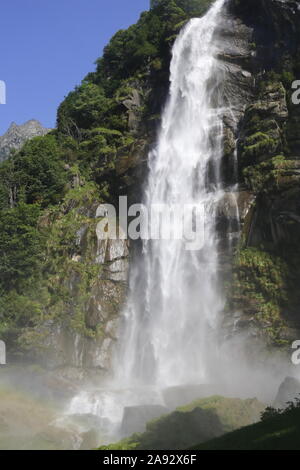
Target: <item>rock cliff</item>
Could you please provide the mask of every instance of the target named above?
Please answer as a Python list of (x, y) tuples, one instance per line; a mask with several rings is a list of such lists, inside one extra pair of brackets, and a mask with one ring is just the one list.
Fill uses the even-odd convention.
[(251, 32), (248, 41), (248, 46), (251, 50), (250, 56), (244, 57), (247, 72), (252, 78), (249, 88), (251, 99), (245, 100), (244, 112), (239, 122), (237, 135), (237, 154), (240, 186), (248, 201), (248, 210), (243, 216), (242, 240), (234, 264), (233, 284), (229, 296), (228, 312), (237, 312), (233, 317), (236, 329), (247, 327), (251, 335), (264, 337), (268, 343), (281, 346), (288, 345), (299, 335), (299, 297), (297, 288), (299, 276), (299, 210), (299, 160), (298, 123), (300, 115), (300, 107), (292, 102), (293, 83), (300, 74), (299, 63), (300, 44), (299, 37), (300, 3), (296, 1), (263, 0), (251, 2), (245, 2), (233, 1), (229, 2), (229, 9), (234, 18)]

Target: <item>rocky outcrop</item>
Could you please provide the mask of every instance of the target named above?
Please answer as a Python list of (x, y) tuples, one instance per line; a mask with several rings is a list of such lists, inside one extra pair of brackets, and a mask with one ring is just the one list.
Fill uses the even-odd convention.
[[(246, 103), (244, 99), (244, 86), (238, 85), (236, 95), (241, 96), (245, 106), (239, 121), (236, 137), (239, 186), (247, 196), (248, 201), (241, 213), (241, 243), (234, 264), (232, 286), (229, 293), (227, 310), (232, 320), (232, 329), (235, 333), (247, 330), (250, 337), (262, 337), (270, 344), (282, 346), (299, 337), (300, 321), (298, 312), (300, 301), (297, 289), (299, 250), (297, 241), (300, 235), (299, 176), (299, 153), (297, 123), (299, 119), (300, 107), (293, 104), (291, 99), (293, 82), (300, 74), (298, 57), (300, 52), (299, 31), (300, 10), (298, 1), (268, 0), (255, 0), (249, 3), (232, 0), (228, 2), (229, 14), (248, 31), (247, 42), (251, 52), (243, 58), (246, 71), (251, 74), (251, 94)], [(226, 203), (222, 211), (230, 211)], [(241, 60), (233, 55), (232, 62)]]
[(254, 195), (244, 187), (238, 187), (238, 166), (237, 143), (246, 108), (251, 105), (255, 95), (255, 52), (252, 46), (253, 28), (244, 22), (227, 8), (218, 32), (222, 52), (218, 58), (224, 71), (222, 81), (219, 85), (224, 103), (223, 114), (223, 141), (224, 151), (221, 168), (225, 192), (224, 197), (219, 201), (217, 211), (217, 228), (221, 242), (220, 247), (221, 269), (226, 279), (230, 273), (233, 250), (239, 241), (240, 229), (245, 223), (254, 200)]
[(146, 428), (146, 423), (162, 416), (169, 413), (170, 411), (168, 408), (160, 405), (146, 405), (140, 406), (125, 407), (121, 426), (121, 436), (127, 436), (137, 432), (144, 432)]
[(173, 410), (179, 407), (185, 405), (201, 398), (205, 398), (209, 396), (212, 396), (222, 389), (222, 393), (225, 393), (224, 389), (225, 388), (219, 385), (205, 384), (199, 385), (190, 385), (174, 386), (163, 390), (163, 396), (164, 402), (169, 409)]
[(262, 403), (255, 399), (242, 400), (233, 398), (226, 398), (219, 396), (214, 396), (197, 400), (183, 407), (177, 409), (171, 413), (163, 416), (148, 423), (145, 432), (141, 434), (135, 434), (128, 438), (118, 443), (102, 448), (102, 450), (127, 450), (134, 449), (138, 450), (153, 449), (157, 450), (162, 449), (186, 449), (196, 444), (198, 438), (199, 443), (222, 435), (235, 429), (252, 424), (258, 421), (261, 413), (265, 407)]
[[(85, 369), (87, 377), (91, 369), (104, 373), (110, 370), (113, 346), (116, 340), (119, 314), (125, 299), (127, 284), (129, 253), (127, 240), (110, 239), (108, 234), (101, 232), (98, 228), (98, 224), (101, 219), (97, 218), (97, 209), (100, 202), (95, 191), (84, 187), (77, 188), (73, 194), (73, 199), (69, 199), (53, 213), (46, 213), (40, 222), (41, 226), (48, 231), (46, 262), (48, 274), (42, 282), (43, 287), (48, 293), (43, 305), (44, 315), (34, 327), (27, 327), (20, 330), (17, 347), (13, 354), (16, 360), (21, 351), (24, 360), (37, 362), (48, 369), (65, 369), (65, 375), (69, 376), (70, 371), (78, 369), (73, 379), (82, 381), (80, 369)], [(77, 199), (74, 197), (77, 190)]]
[(26, 141), (31, 139), (34, 137), (46, 135), (50, 130), (43, 127), (39, 121), (33, 119), (28, 121), (22, 125), (17, 125), (16, 123), (12, 123), (6, 133), (2, 136), (0, 136), (0, 162), (8, 158), (9, 155), (12, 150), (19, 150), (23, 145)]
[(286, 408), (290, 402), (294, 402), (297, 399), (299, 399), (300, 391), (300, 381), (293, 377), (287, 377), (281, 384), (279, 388), (274, 402), (274, 406), (281, 408)]

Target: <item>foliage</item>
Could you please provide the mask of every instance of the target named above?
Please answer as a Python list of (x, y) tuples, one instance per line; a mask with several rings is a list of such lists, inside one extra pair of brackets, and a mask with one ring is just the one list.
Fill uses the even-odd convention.
[(195, 446), (192, 450), (282, 450), (300, 450), (299, 438), (300, 428), (300, 409), (296, 408), (285, 413), (277, 415), (258, 423), (227, 434), (217, 439)]
[(210, 436), (217, 436), (253, 422), (259, 419), (259, 416), (264, 406), (255, 399), (244, 400), (219, 396), (214, 396), (207, 398), (198, 400), (183, 407), (179, 407), (173, 412), (147, 423), (145, 433), (134, 434), (130, 437), (109, 446), (101, 447), (100, 450), (126, 450), (135, 449), (139, 450), (152, 449), (184, 449), (190, 446), (195, 442), (208, 440)]
[(293, 401), (287, 403), (287, 408), (283, 409), (278, 409), (268, 406), (261, 416), (261, 422), (227, 434), (224, 436), (194, 447), (193, 450), (300, 450), (299, 440), (300, 426), (300, 399), (298, 397)]
[(277, 150), (278, 144), (275, 140), (267, 134), (262, 132), (258, 132), (250, 136), (245, 139), (245, 143), (243, 155), (243, 158), (260, 157), (267, 155), (271, 155)]
[(83, 84), (70, 93), (61, 105), (58, 112), (58, 123), (61, 130), (66, 134), (76, 138), (80, 138), (80, 129), (88, 129), (96, 126), (101, 122), (103, 122), (110, 106), (110, 100), (106, 98), (102, 88), (92, 83), (83, 83)]
[(263, 412), (261, 415), (261, 421), (263, 421), (274, 418), (275, 417), (282, 413), (282, 411), (281, 409), (277, 409), (273, 407), (269, 406), (263, 411)]
[(39, 204), (43, 207), (59, 202), (63, 194), (67, 180), (66, 173), (63, 166), (60, 149), (55, 137), (49, 134), (42, 137), (37, 137), (26, 143), (23, 147), (20, 152), (12, 155), (0, 168), (0, 190), (2, 205), (13, 208), (20, 201), (30, 204)]
[(80, 86), (70, 93), (59, 108), (57, 122), (59, 131), (80, 140), (82, 136), (82, 129), (90, 129), (94, 127), (105, 127), (125, 132), (127, 128), (127, 110), (122, 104), (120, 91), (127, 85), (129, 80), (134, 83), (134, 88), (138, 85), (154, 88), (154, 84), (160, 85), (168, 80), (168, 74), (170, 58), (170, 48), (180, 28), (190, 17), (203, 14), (211, 2), (210, 0), (162, 0), (158, 2), (153, 2), (151, 10), (142, 14), (138, 22), (126, 30), (121, 30), (116, 33), (104, 50), (103, 56), (96, 61), (96, 68), (95, 72), (88, 74)]
[(261, 420), (264, 421), (270, 419), (271, 419), (280, 415), (287, 414), (291, 411), (295, 410), (296, 409), (300, 409), (300, 396), (298, 397), (297, 397), (293, 400), (286, 403), (286, 407), (284, 408), (275, 408), (270, 406), (266, 408), (262, 414), (261, 415)]
[[(116, 33), (104, 50), (103, 56), (96, 61), (96, 68), (62, 101), (57, 114), (57, 129), (43, 137), (38, 137), (27, 142), (20, 151), (11, 154), (10, 158), (0, 165), (0, 294), (0, 334), (8, 338), (11, 344), (30, 349), (33, 343), (43, 343), (43, 334), (36, 328), (48, 321), (63, 319), (68, 326), (90, 337), (99, 333), (86, 326), (84, 315), (86, 303), (94, 284), (99, 278), (99, 268), (92, 261), (95, 257), (94, 249), (95, 221), (90, 215), (95, 203), (104, 200), (112, 202), (118, 197), (122, 187), (126, 186), (118, 173), (118, 159), (122, 158), (125, 168), (131, 164), (133, 147), (144, 148), (145, 142), (155, 126), (166, 96), (169, 78), (170, 49), (180, 29), (190, 17), (203, 12), (211, 2), (207, 0), (162, 0), (142, 14), (137, 24)], [(87, 227), (83, 239), (84, 247), (78, 245), (78, 233)]]
[[(174, 3), (183, 10), (187, 13), (192, 16), (202, 16), (206, 11), (211, 4), (213, 0), (174, 0)], [(157, 7), (165, 1), (166, 0), (151, 0), (150, 5), (152, 9)]]
[(284, 324), (282, 317), (282, 313), (288, 300), (288, 267), (285, 261), (280, 257), (258, 248), (251, 247), (240, 250), (237, 255), (234, 267), (231, 298), (228, 307), (232, 311), (242, 311), (250, 317), (254, 316), (256, 323), (267, 336), (272, 343), (281, 344), (280, 334)]
[(20, 287), (21, 282), (33, 276), (41, 262), (44, 239), (43, 235), (37, 228), (37, 221), (40, 214), (40, 207), (37, 205), (28, 205), (22, 202), (18, 206), (12, 209), (0, 209), (0, 285), (2, 289), (8, 289)]

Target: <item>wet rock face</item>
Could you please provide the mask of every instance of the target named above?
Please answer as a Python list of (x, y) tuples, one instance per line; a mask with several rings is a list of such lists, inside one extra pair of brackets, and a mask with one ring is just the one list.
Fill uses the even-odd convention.
[[(74, 232), (75, 244), (75, 252), (66, 256), (63, 267), (57, 267), (61, 277), (57, 282), (64, 285), (66, 298), (63, 305), (59, 306), (59, 315), (49, 319), (38, 325), (31, 334), (32, 339), (29, 349), (25, 355), (48, 368), (55, 369), (59, 368), (67, 371), (71, 368), (90, 370), (95, 369), (104, 374), (111, 369), (112, 351), (117, 339), (118, 322), (121, 310), (126, 297), (129, 256), (128, 240), (110, 239), (108, 235), (103, 237), (97, 229), (97, 220), (96, 215), (97, 205), (94, 201), (91, 206), (79, 206), (80, 217), (86, 222)], [(87, 275), (89, 279), (87, 284)]]
[(34, 137), (46, 135), (51, 130), (45, 128), (41, 125), (39, 121), (31, 120), (22, 125), (19, 125), (12, 123), (7, 132), (2, 136), (0, 136), (0, 162), (6, 159), (9, 155), (12, 150), (19, 150), (26, 141)]
[(253, 52), (251, 48), (251, 41), (253, 30), (236, 17), (231, 14), (227, 14), (223, 20), (222, 27), (218, 33), (222, 43), (223, 53), (218, 57), (221, 62), (224, 72), (223, 82), (221, 85), (224, 103), (226, 109), (223, 117), (224, 127), (224, 155), (222, 169), (224, 181), (229, 185), (236, 182), (235, 166), (236, 164), (236, 142), (241, 121), (243, 119), (245, 107), (251, 103), (254, 95)]
[(288, 116), (288, 112), (286, 95), (286, 91), (281, 82), (274, 82), (263, 85), (263, 90), (259, 93), (259, 97), (246, 108), (243, 123), (243, 128), (240, 133), (239, 149), (240, 159), (240, 168), (242, 168), (260, 163), (282, 153), (284, 149), (284, 138), (283, 126)]
[[(300, 175), (299, 171), (300, 151), (298, 130), (300, 119), (300, 106), (292, 103), (292, 82), (300, 76), (299, 60), (300, 48), (300, 1), (286, 0), (254, 0), (250, 2), (230, 0), (228, 6), (231, 15), (251, 30), (250, 46), (252, 51), (247, 60), (247, 69), (252, 75), (253, 85), (251, 89), (252, 96), (247, 102), (238, 126), (237, 151), (239, 183), (251, 196), (251, 207), (241, 227), (243, 244), (235, 261), (232, 292), (229, 296), (229, 305), (228, 312), (234, 312), (242, 321), (235, 324), (244, 329), (250, 328), (255, 335), (264, 337), (271, 344), (289, 347), (291, 341), (298, 338), (300, 326), (299, 310), (300, 298), (296, 281), (299, 277), (300, 250), (298, 241), (300, 234)], [(241, 97), (244, 92), (241, 86)]]

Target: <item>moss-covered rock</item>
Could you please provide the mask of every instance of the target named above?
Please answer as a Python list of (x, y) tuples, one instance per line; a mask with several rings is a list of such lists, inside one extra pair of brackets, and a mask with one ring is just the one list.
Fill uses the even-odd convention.
[(293, 115), (288, 121), (286, 127), (286, 137), (288, 142), (291, 155), (300, 155), (300, 112), (299, 115)]
[(257, 165), (249, 166), (243, 170), (243, 174), (246, 184), (253, 191), (259, 194), (263, 193), (274, 194), (279, 193), (294, 186), (299, 186), (300, 178), (300, 160), (288, 160), (283, 155), (279, 155)]
[(198, 400), (186, 406), (179, 408), (171, 414), (166, 415), (147, 424), (146, 432), (142, 434), (136, 434), (115, 444), (105, 447), (103, 447), (99, 450), (152, 449), (185, 449), (193, 445), (192, 442), (203, 442), (209, 439), (209, 436), (220, 436), (231, 430), (242, 427), (259, 420), (260, 413), (264, 410), (265, 406), (255, 399), (244, 400), (232, 398), (226, 398), (219, 396), (212, 397)]
[[(23, 308), (27, 304), (31, 315), (31, 322), (27, 324), (15, 324), (12, 331), (8, 330), (6, 334), (10, 337), (10, 356), (16, 358), (21, 355), (25, 358), (53, 367), (67, 366), (105, 369), (109, 369), (110, 353), (116, 335), (117, 317), (126, 293), (128, 247), (126, 240), (98, 240), (96, 228), (98, 221), (95, 217), (97, 207), (101, 203), (95, 184), (87, 184), (70, 189), (61, 206), (50, 209), (39, 219), (40, 230), (47, 233), (47, 237), (41, 274), (35, 286), (35, 296), (30, 291), (23, 295)], [(121, 265), (115, 267), (116, 262)]]
[[(287, 345), (299, 335), (300, 320), (298, 312), (299, 306), (296, 283), (299, 273), (297, 265), (300, 253), (298, 240), (300, 235), (299, 178), (299, 159), (300, 153), (298, 125), (300, 113), (300, 107), (292, 102), (292, 84), (299, 74), (299, 54), (300, 50), (299, 33), (300, 15), (297, 2), (283, 2), (279, 0), (254, 0), (250, 3), (237, 0), (231, 0), (228, 8), (252, 29), (253, 52), (249, 63), (255, 82), (252, 101), (246, 106), (240, 125), (238, 139), (239, 182), (253, 194), (254, 201), (246, 219), (242, 224), (242, 234), (240, 244), (233, 268), (233, 283), (228, 289), (228, 313), (232, 320), (232, 329), (236, 332), (246, 329), (253, 336), (264, 337), (268, 344)], [(275, 295), (276, 288), (280, 294)]]
[(256, 334), (262, 335), (270, 344), (275, 344), (279, 345), (284, 344), (281, 337), (281, 332), (285, 326), (284, 317), (284, 310), (288, 301), (289, 296), (288, 279), (288, 266), (282, 259), (271, 254), (265, 251), (254, 248), (247, 248), (239, 251), (235, 263), (233, 273), (233, 279), (228, 309), (232, 312), (241, 312), (239, 322), (251, 327), (256, 330)]
[(253, 103), (246, 108), (242, 132), (240, 137), (239, 146), (240, 159), (239, 160), (240, 167), (244, 167), (248, 165), (253, 165), (269, 159), (279, 154), (284, 149), (284, 136), (282, 127), (288, 115), (285, 90), (281, 82), (276, 82), (261, 81), (259, 87), (257, 101)]

